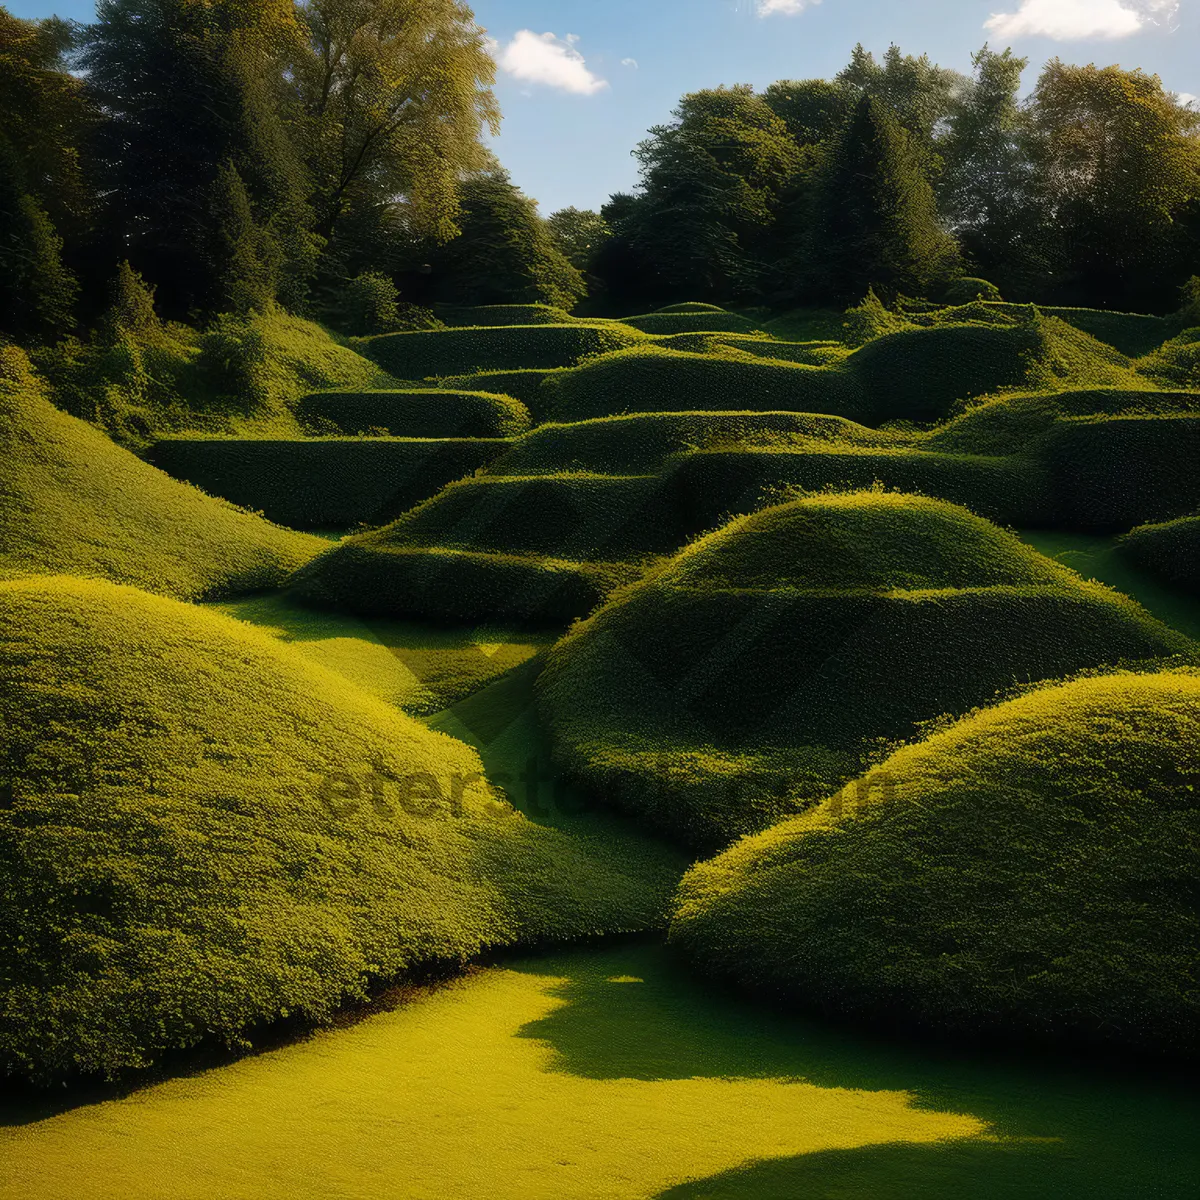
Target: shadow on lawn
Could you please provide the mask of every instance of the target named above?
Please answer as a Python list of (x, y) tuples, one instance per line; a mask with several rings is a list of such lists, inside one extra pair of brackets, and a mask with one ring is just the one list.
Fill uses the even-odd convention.
[(517, 969), (565, 978), (557, 992), (564, 1006), (522, 1029), (520, 1036), (541, 1040), (555, 1053), (551, 1069), (593, 1079), (774, 1078), (854, 1090), (908, 1092), (917, 1108), (972, 1114), (991, 1124), (993, 1138), (927, 1146), (894, 1145), (773, 1160), (678, 1186), (663, 1194), (681, 1200), (834, 1198), (843, 1200), (1040, 1197), (1075, 1200), (1191, 1197), (1200, 1193), (1200, 1102), (1181, 1080), (1151, 1070), (1005, 1051), (978, 1051), (891, 1035), (885, 1038), (771, 1010), (764, 1005), (707, 988), (659, 947), (634, 946), (521, 962)]

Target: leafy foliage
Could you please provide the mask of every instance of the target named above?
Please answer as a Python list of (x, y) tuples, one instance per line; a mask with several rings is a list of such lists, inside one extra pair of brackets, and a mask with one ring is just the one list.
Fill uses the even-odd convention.
[(1200, 999), (1194, 967), (1200, 941), (1193, 844), (1198, 824), (1195, 780), (1200, 770), (1200, 678), (1193, 672), (1118, 674), (1043, 689), (977, 714), (917, 745), (902, 749), (844, 793), (694, 869), (681, 886), (671, 939), (710, 971), (789, 997), (789, 1002), (956, 1032), (1112, 1043), (1194, 1056)]

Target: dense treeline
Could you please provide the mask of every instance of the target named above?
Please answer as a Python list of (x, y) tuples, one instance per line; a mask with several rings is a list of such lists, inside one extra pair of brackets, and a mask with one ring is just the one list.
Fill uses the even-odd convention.
[(1014, 298), (1132, 308), (1176, 308), (1180, 286), (1200, 269), (1200, 115), (1163, 90), (1160, 80), (1139, 71), (1048, 63), (1028, 100), (1019, 97), (1026, 60), (984, 47), (969, 79), (893, 48), (879, 61), (860, 47), (834, 81), (779, 82), (760, 94), (746, 86), (712, 89), (684, 97), (671, 124), (655, 128), (636, 151), (643, 177), (636, 195), (615, 195), (601, 213), (613, 232), (590, 265), (616, 300), (687, 298), (776, 304), (842, 301), (862, 296), (870, 284), (883, 291), (930, 294), (958, 275), (985, 276)]
[(119, 314), (139, 313), (143, 334), (160, 316), (198, 326), (279, 305), (361, 335), (426, 321), (429, 304), (545, 303), (569, 309), (588, 295), (598, 311), (630, 311), (682, 299), (771, 306), (844, 305), (867, 294), (939, 296), (957, 279), (985, 277), (1011, 298), (1166, 311), (1178, 307), (1179, 287), (1200, 271), (1200, 117), (1142, 72), (1049, 62), (1027, 100), (1020, 93), (1025, 60), (983, 48), (969, 78), (893, 49), (880, 61), (860, 47), (836, 79), (716, 88), (684, 96), (670, 124), (654, 128), (636, 151), (642, 178), (636, 193), (614, 195), (600, 213), (566, 209), (545, 220), (509, 179), (483, 142), (500, 121), (486, 36), (462, 0), (101, 0), (94, 24), (18, 20), (0, 6), (0, 333), (30, 346), (55, 344), (83, 329), (106, 355), (131, 328)]

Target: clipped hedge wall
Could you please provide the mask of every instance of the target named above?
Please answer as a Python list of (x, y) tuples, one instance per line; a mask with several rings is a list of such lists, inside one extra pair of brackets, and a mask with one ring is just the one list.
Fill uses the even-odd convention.
[(357, 344), (367, 356), (397, 378), (413, 380), (461, 375), (485, 371), (507, 371), (569, 367), (586, 357), (615, 351), (644, 341), (644, 335), (618, 325), (569, 324), (466, 328), (393, 334), (363, 340)]
[(243, 507), (264, 513), (271, 521), (297, 529), (337, 529), (388, 522), (440, 491), (445, 485), (481, 469), (511, 445), (504, 441), (470, 440), (350, 439), (286, 440), (171, 437), (155, 443), (148, 451), (151, 461), (167, 473)]
[(1192, 514), (1200, 505), (1200, 414), (1196, 415), (1092, 417), (1063, 420), (1055, 427), (1040, 455), (1052, 474), (1052, 504), (1057, 522), (1083, 531), (1118, 532), (1143, 523)]
[(721, 310), (698, 310), (662, 312), (622, 318), (621, 323), (646, 333), (656, 335), (669, 335), (706, 332), (752, 333), (759, 328), (755, 323), (741, 315)]
[(518, 436), (532, 427), (529, 411), (521, 402), (506, 395), (472, 391), (433, 389), (412, 389), (351, 392), (320, 392), (303, 397), (297, 406), (297, 417), (311, 433), (326, 433), (331, 426), (341, 433), (353, 436), (383, 432), (391, 436), (411, 438), (502, 438)]

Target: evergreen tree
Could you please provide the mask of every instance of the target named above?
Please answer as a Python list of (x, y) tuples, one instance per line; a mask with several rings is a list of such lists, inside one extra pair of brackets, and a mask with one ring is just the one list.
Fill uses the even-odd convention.
[(25, 190), (24, 171), (9, 141), (0, 133), (0, 331), (19, 341), (50, 341), (70, 331), (78, 284), (62, 263), (62, 243), (43, 207)]
[(582, 277), (556, 246), (545, 221), (539, 216), (535, 202), (524, 196), (503, 170), (496, 169), (467, 180), (460, 185), (458, 200), (461, 235), (437, 249), (433, 257), (434, 283), (438, 298), (445, 302), (473, 305), (526, 303), (546, 303), (571, 309), (587, 291)]
[(86, 28), (80, 60), (90, 89), (107, 118), (98, 132), (97, 152), (110, 205), (106, 218), (126, 256), (155, 283), (169, 312), (218, 309), (226, 297), (211, 247), (220, 239), (210, 198), (227, 187), (218, 180), (224, 163), (232, 162), (243, 183), (257, 224), (273, 229), (281, 251), (280, 286), (290, 304), (301, 303), (317, 250), (310, 231), (306, 178), (287, 135), (281, 109), (282, 59), (299, 34), (290, 0), (100, 0), (97, 23)]
[(221, 166), (213, 189), (212, 208), (215, 224), (211, 274), (218, 282), (219, 311), (243, 315), (255, 310), (264, 311), (270, 308), (276, 297), (280, 250), (272, 234), (256, 224), (247, 191), (239, 173), (230, 161)]
[(155, 308), (154, 292), (127, 261), (122, 261), (111, 286), (111, 302), (100, 323), (101, 330), (107, 337), (114, 338), (124, 330), (139, 335), (155, 334), (161, 327)]
[(813, 225), (805, 259), (793, 265), (796, 276), (819, 297), (844, 302), (861, 298), (873, 287), (885, 293), (924, 294), (949, 278), (958, 267), (958, 249), (953, 239), (940, 225), (933, 191), (907, 136), (881, 102), (868, 95), (859, 102), (822, 170), (815, 199)]

